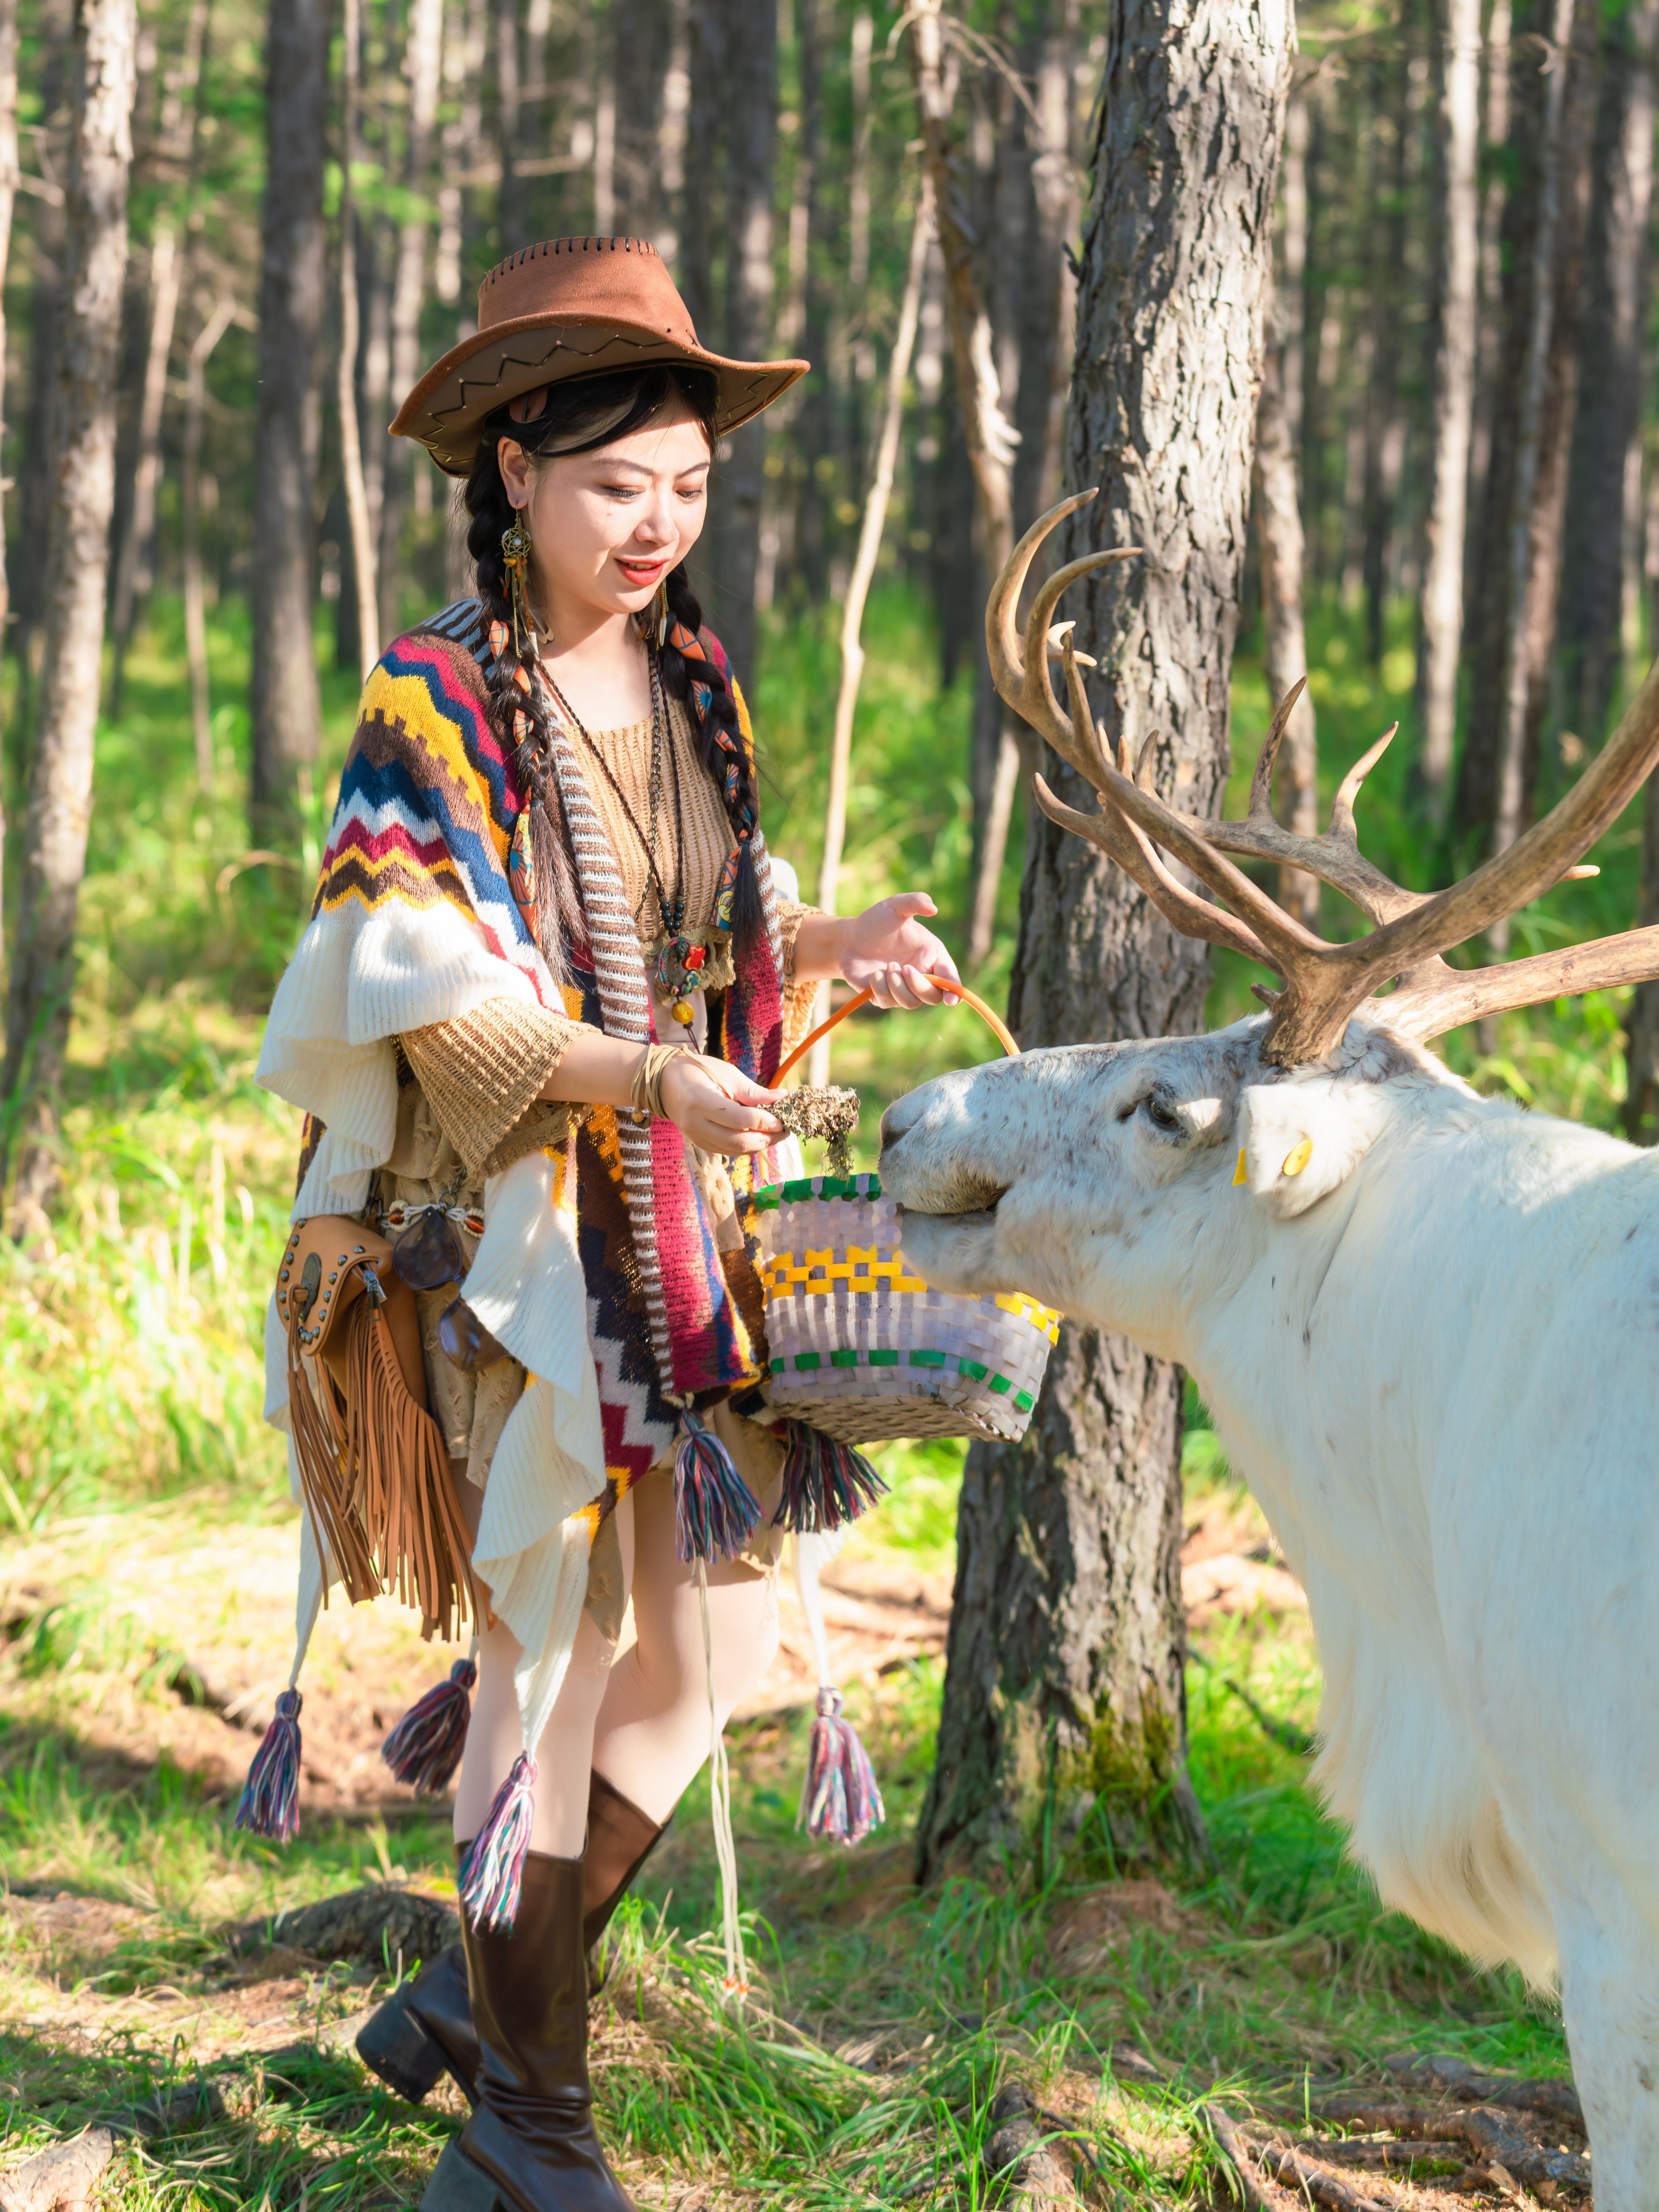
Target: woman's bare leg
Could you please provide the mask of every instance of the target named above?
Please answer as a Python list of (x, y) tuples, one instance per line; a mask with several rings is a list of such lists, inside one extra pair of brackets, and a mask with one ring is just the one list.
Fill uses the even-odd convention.
[[(620, 1653), (604, 1691), (592, 1748), (592, 1765), (614, 1787), (653, 1820), (664, 1822), (710, 1753), (709, 1681), (701, 1604), (694, 1568), (676, 1558), (674, 1487), (672, 1476), (653, 1474), (632, 1491), (619, 1511), (631, 1510), (632, 1589), (636, 1640)], [(738, 1704), (763, 1680), (779, 1644), (776, 1578), (741, 1563), (716, 1562), (707, 1569), (716, 1715), (722, 1728)], [(619, 1520), (626, 1563), (629, 1532)]]

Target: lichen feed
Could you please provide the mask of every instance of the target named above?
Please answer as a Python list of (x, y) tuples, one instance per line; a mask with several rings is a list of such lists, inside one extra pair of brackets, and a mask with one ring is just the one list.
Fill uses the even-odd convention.
[(845, 1178), (852, 1174), (850, 1139), (859, 1121), (860, 1103), (857, 1090), (843, 1086), (805, 1086), (782, 1094), (775, 1103), (772, 1109), (788, 1132), (800, 1139), (821, 1139), (826, 1141), (828, 1167), (833, 1175)]

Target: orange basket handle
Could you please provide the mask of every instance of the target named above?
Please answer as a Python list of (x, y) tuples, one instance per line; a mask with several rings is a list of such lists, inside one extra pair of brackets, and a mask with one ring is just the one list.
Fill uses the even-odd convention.
[[(991, 1028), (1008, 1056), (1018, 1056), (1019, 1048), (1004, 1022), (981, 998), (958, 981), (927, 973), (926, 980), (969, 1006)], [(830, 1015), (829, 1018), (813, 1030), (780, 1066), (774, 1079), (774, 1087), (783, 1080), (816, 1042), (826, 1035), (849, 1015), (872, 1000), (873, 990), (866, 987)]]

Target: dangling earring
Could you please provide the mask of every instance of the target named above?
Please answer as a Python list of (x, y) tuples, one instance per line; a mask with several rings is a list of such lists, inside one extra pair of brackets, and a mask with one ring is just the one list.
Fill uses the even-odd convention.
[(653, 609), (658, 651), (661, 651), (665, 642), (670, 620), (670, 613), (666, 582), (665, 579), (659, 586)]
[(529, 630), (533, 651), (536, 634), (527, 603), (527, 572), (532, 544), (520, 511), (515, 509), (513, 522), (501, 536), (501, 548), (507, 574), (510, 606), (513, 618), (515, 653), (522, 659), (521, 627)]

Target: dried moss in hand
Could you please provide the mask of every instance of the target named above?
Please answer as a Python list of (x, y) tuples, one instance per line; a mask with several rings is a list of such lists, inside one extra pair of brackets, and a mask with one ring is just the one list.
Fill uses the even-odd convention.
[(784, 1093), (771, 1108), (787, 1131), (801, 1139), (817, 1139), (826, 1140), (828, 1166), (831, 1173), (844, 1177), (852, 1174), (850, 1139), (860, 1118), (860, 1097), (855, 1089), (842, 1086), (804, 1086)]

